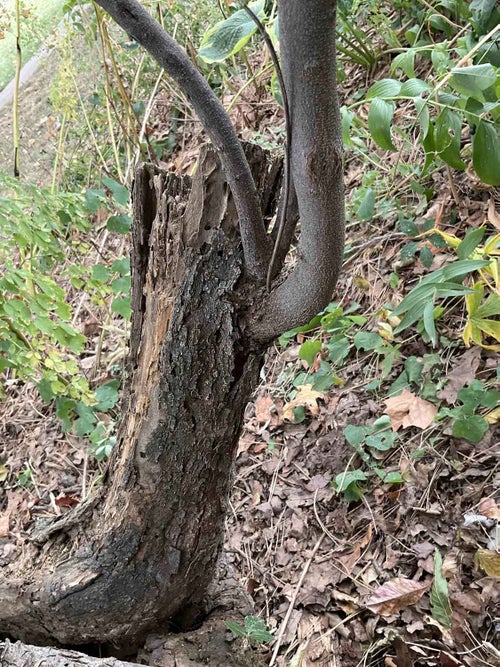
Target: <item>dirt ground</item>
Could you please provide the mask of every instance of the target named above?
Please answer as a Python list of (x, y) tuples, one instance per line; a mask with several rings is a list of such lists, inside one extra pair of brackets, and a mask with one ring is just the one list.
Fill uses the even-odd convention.
[[(398, 447), (380, 455), (386, 469), (403, 474), (404, 484), (384, 483), (371, 475), (358, 501), (348, 502), (331, 484), (338, 474), (360, 464), (359, 455), (347, 442), (343, 432), (347, 425), (366, 425), (388, 410), (383, 396), (365, 388), (379, 371), (372, 352), (352, 352), (338, 371), (341, 382), (306, 401), (304, 421), (294, 423), (288, 410), (294, 378), (311, 367), (298, 358), (301, 336), (269, 352), (259, 389), (247, 411), (237, 459), (225, 547), (226, 555), (255, 604), (255, 615), (263, 618), (276, 641), (255, 648), (269, 665), (348, 667), (455, 667), (486, 667), (500, 664), (498, 641), (499, 574), (477, 555), (499, 549), (497, 492), (499, 487), (498, 428), (494, 423), (478, 444), (452, 437), (449, 426), (403, 427)], [(88, 456), (88, 443), (72, 434), (63, 434), (51, 407), (43, 404), (34, 388), (12, 382), (7, 399), (0, 406), (0, 565), (12, 562), (37, 519), (59, 515), (88, 494), (104, 469)], [(376, 218), (347, 239), (359, 250), (349, 259), (333, 299), (345, 308), (356, 301), (375, 327), (376, 315), (388, 298), (388, 281), (404, 240)], [(32, 181), (49, 184), (57, 139), (56, 124), (47, 100), (54, 69), (49, 61), (21, 93), (22, 171)], [(452, 382), (455, 368), (464, 368), (462, 388), (476, 376), (491, 382), (497, 364), (496, 353), (476, 347), (468, 350), (457, 344), (439, 364), (442, 376)], [(234, 116), (244, 134), (251, 137), (256, 120), (262, 133), (276, 124), (276, 113), (269, 101), (266, 106), (243, 99)], [(442, 556), (452, 613), (449, 628), (430, 614), (436, 550)], [(462, 232), (471, 219), (485, 220), (489, 197), (462, 178), (458, 183), (462, 203)], [(404, 341), (388, 380), (396, 378), (409, 356), (420, 358), (435, 351), (415, 335)], [(11, 170), (10, 110), (0, 110), (0, 169)], [(165, 161), (188, 170), (196, 154), (199, 132), (193, 132), (189, 145)], [(345, 164), (348, 192), (360, 183), (362, 166), (354, 158)], [(143, 652), (143, 664), (162, 665), (161, 653), (152, 640), (149, 651)], [(448, 206), (452, 196), (445, 177), (438, 175), (439, 200)], [(160, 94), (155, 118), (157, 127), (168, 121), (168, 106)], [(403, 274), (410, 284), (421, 267), (417, 261)], [(31, 483), (23, 486), (20, 481), (25, 470), (30, 470)]]

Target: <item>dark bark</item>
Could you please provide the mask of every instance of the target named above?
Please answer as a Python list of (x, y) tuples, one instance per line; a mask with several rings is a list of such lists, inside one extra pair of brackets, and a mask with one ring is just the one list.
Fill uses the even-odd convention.
[[(5, 571), (0, 583), (0, 631), (23, 641), (77, 644), (92, 642), (138, 645), (149, 631), (182, 614), (182, 620), (190, 621), (203, 611), (203, 596), (212, 578), (220, 551), (233, 458), (245, 406), (258, 380), (264, 348), (249, 341), (239, 327), (241, 312), (248, 307), (248, 286), (244, 273), (236, 210), (217, 157), (212, 150), (204, 149), (191, 189), (189, 180), (161, 173), (149, 165), (137, 170), (135, 189), (135, 220), (133, 238), (133, 317), (131, 351), (132, 378), (119, 439), (120, 445), (109, 467), (104, 488), (76, 524), (65, 518), (37, 536), (37, 544), (31, 544), (17, 566), (23, 577)], [(277, 169), (268, 169), (264, 152), (253, 146), (250, 158), (262, 192), (270, 191), (269, 174), (276, 178)]]

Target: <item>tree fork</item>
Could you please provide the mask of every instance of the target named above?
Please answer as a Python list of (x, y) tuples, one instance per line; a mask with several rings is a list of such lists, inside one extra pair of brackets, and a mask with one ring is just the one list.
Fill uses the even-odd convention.
[[(130, 350), (131, 379), (118, 441), (98, 502), (89, 502), (89, 511), (73, 526), (65, 517), (50, 528), (27, 548), (15, 572), (5, 572), (0, 582), (0, 631), (25, 642), (62, 644), (105, 643), (137, 647), (147, 634), (181, 612), (191, 618), (203, 611), (203, 597), (215, 571), (221, 548), (232, 464), (246, 405), (257, 383), (265, 347), (246, 340), (239, 324), (242, 310), (248, 306), (248, 278), (244, 272), (236, 208), (214, 150), (203, 148), (193, 183), (145, 164), (137, 171), (135, 184), (132, 271), (134, 317)], [(248, 155), (266, 209), (278, 170), (269, 164), (263, 150), (253, 145)]]

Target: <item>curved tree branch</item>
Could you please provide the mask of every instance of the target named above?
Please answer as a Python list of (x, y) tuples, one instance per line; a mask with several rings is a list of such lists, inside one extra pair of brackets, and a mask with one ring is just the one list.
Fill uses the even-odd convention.
[(290, 151), (292, 177), (297, 196), (301, 227), (297, 265), (288, 277), (248, 314), (247, 331), (256, 340), (268, 341), (286, 330), (307, 322), (327, 305), (331, 298), (342, 263), (344, 236), (344, 204), (341, 125), (336, 86), (335, 22), (336, 0), (281, 0), (279, 7), (281, 64), (291, 110), (291, 124), (293, 128), (293, 140)]
[(129, 34), (150, 53), (177, 83), (188, 98), (219, 154), (234, 198), (238, 214), (246, 268), (251, 275), (260, 279), (265, 279), (271, 251), (271, 244), (266, 234), (259, 202), (259, 197), (243, 150), (227, 113), (205, 79), (193, 64), (184, 50), (173, 38), (168, 35), (137, 0), (95, 0), (100, 6)]

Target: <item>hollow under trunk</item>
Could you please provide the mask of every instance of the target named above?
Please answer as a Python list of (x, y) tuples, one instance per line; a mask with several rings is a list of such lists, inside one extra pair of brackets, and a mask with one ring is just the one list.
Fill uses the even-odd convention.
[[(256, 385), (265, 347), (252, 342), (239, 325), (255, 291), (243, 271), (237, 216), (219, 161), (211, 149), (203, 148), (194, 181), (145, 166), (137, 171), (134, 189), (134, 217), (132, 263), (132, 303), (134, 311), (130, 347), (130, 380), (116, 449), (100, 491), (67, 516), (39, 529), (16, 563), (0, 570), (0, 633), (26, 642), (68, 645), (103, 643), (129, 647), (137, 646), (149, 632), (172, 620), (179, 626), (191, 623), (203, 612), (203, 600), (220, 555), (232, 464), (246, 403)], [(247, 150), (265, 213), (273, 210), (280, 169), (256, 145)]]

